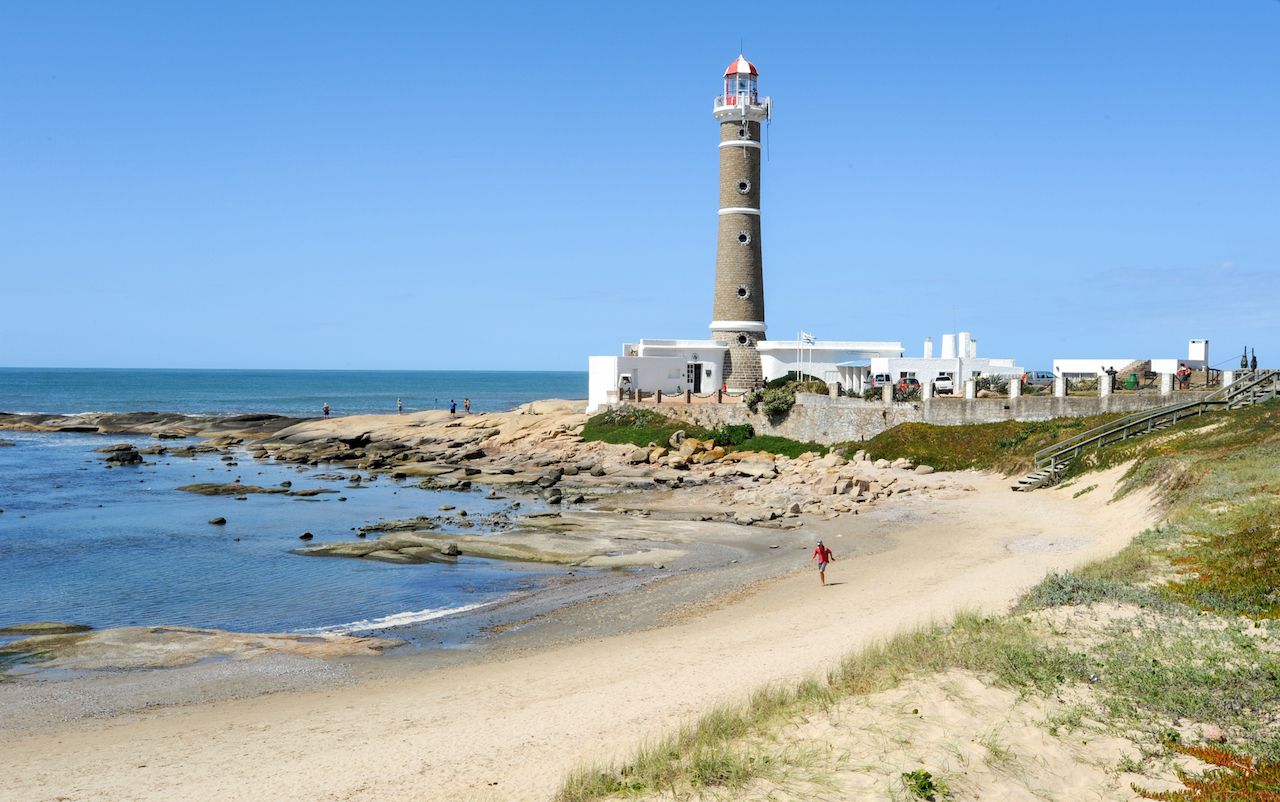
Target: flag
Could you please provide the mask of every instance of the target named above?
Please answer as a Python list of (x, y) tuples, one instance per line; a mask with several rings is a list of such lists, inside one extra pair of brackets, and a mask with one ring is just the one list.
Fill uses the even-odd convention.
[(816, 340), (815, 336), (809, 333), (801, 331), (801, 338), (804, 344), (811, 345), (815, 344)]

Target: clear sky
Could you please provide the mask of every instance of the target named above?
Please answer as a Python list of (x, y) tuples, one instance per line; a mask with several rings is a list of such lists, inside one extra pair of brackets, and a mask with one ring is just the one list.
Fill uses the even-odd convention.
[(1266, 366), (1280, 363), (1280, 1), (1234, 0), (782, 3), (12, 2), (0, 3), (0, 366), (585, 369), (588, 353), (610, 353), (637, 337), (705, 337), (711, 317), (718, 169), (712, 100), (741, 40), (775, 106), (762, 182), (767, 315), (772, 338), (900, 339), (914, 355), (925, 336), (971, 329), (982, 353), (1046, 369), (1053, 357), (1184, 357), (1188, 338), (1210, 338), (1212, 362), (1231, 362), (1247, 342)]

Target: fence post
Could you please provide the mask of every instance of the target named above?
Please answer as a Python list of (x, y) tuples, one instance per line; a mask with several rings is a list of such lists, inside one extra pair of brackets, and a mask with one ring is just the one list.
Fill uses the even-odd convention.
[(1021, 397), (1022, 384), (1021, 376), (1014, 376), (1009, 378), (1008, 395), (1010, 400), (1015, 400)]
[(965, 380), (964, 387), (964, 398), (967, 400), (971, 400), (976, 399), (976, 379), (970, 378)]
[(887, 384), (882, 387), (882, 400), (886, 403), (892, 403), (893, 399), (893, 385)]
[(1053, 392), (1054, 397), (1067, 397), (1067, 380), (1064, 374), (1063, 376), (1058, 376), (1054, 377)]
[(662, 392), (660, 388), (656, 393), (656, 404), (662, 404)]
[(692, 393), (691, 389), (686, 389), (685, 394), (686, 398), (685, 399), (685, 404), (691, 404)]
[(717, 404), (723, 404), (723, 388), (718, 388), (716, 392)]
[(1167, 373), (1160, 373), (1160, 394), (1165, 396), (1173, 394), (1173, 374)]

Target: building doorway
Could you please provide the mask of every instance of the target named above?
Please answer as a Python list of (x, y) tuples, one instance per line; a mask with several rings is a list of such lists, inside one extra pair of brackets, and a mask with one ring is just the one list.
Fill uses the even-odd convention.
[(687, 383), (692, 392), (697, 393), (702, 393), (702, 363), (698, 362), (687, 363), (686, 373)]

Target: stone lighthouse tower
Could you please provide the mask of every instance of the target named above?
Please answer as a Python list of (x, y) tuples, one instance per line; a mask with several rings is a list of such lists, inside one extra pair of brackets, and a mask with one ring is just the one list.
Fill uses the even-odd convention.
[(723, 374), (725, 382), (730, 388), (747, 388), (762, 378), (760, 358), (755, 343), (764, 339), (766, 332), (761, 244), (760, 193), (761, 163), (761, 124), (771, 115), (771, 100), (758, 95), (758, 73), (756, 67), (740, 55), (726, 70), (723, 77), (723, 94), (715, 99), (713, 114), (720, 127), (719, 157), (720, 171), (718, 234), (713, 320), (710, 326), (712, 339), (728, 343)]

